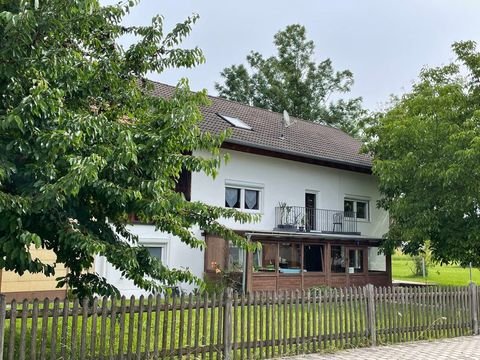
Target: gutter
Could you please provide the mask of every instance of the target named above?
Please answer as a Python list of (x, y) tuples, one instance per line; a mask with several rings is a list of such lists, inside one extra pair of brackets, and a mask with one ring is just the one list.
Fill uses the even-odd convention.
[(336, 240), (336, 239), (343, 240), (359, 240), (377, 242), (384, 240), (381, 238), (376, 238), (368, 237), (363, 235), (329, 234), (318, 232), (291, 232), (271, 231), (269, 232), (253, 231), (251, 232), (246, 232), (244, 233), (250, 241), (252, 236), (255, 237), (264, 237), (283, 238), (287, 237), (292, 238), (301, 238), (315, 239)]

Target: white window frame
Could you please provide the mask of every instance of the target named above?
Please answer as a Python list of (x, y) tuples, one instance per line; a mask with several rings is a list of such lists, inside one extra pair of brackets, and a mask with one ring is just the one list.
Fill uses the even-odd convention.
[[(225, 188), (233, 188), (240, 189), (240, 207), (235, 209), (245, 212), (256, 213), (263, 213), (263, 208), (264, 200), (263, 202), (264, 189), (264, 185), (262, 184), (230, 180), (226, 180), (224, 190), (224, 201), (223, 203), (225, 207)], [(259, 194), (258, 199), (259, 204), (258, 205), (258, 209), (245, 209), (245, 190), (258, 191)]]
[[(168, 267), (170, 262), (170, 256), (169, 252), (170, 248), (168, 245), (169, 241), (169, 239), (163, 238), (146, 238), (140, 237), (138, 244), (145, 247), (161, 247), (162, 249), (162, 257), (161, 261), (163, 265)], [(123, 281), (127, 279), (122, 275), (121, 274), (119, 280)], [(134, 225), (137, 226), (145, 226), (143, 225)]]
[[(345, 201), (352, 201), (353, 203), (353, 211), (356, 215), (356, 219), (357, 221), (366, 222), (370, 222), (371, 220), (370, 203), (370, 199), (357, 197), (345, 196), (343, 206), (345, 210)], [(359, 202), (366, 203), (367, 208), (367, 212), (366, 213), (367, 217), (365, 218), (360, 218), (358, 217), (357, 204)]]
[(168, 266), (168, 263), (169, 257), (167, 253), (168, 251), (168, 246), (167, 242), (166, 242), (161, 239), (163, 241), (158, 241), (157, 239), (141, 239), (140, 244), (141, 245), (147, 248), (150, 247), (162, 248), (161, 261), (163, 265)]

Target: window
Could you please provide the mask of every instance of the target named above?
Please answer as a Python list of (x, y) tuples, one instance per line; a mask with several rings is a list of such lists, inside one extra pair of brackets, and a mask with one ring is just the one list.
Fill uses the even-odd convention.
[(368, 271), (371, 272), (385, 272), (386, 270), (386, 257), (385, 255), (380, 253), (378, 247), (369, 247), (368, 250)]
[(344, 213), (346, 217), (355, 217), (358, 219), (369, 220), (369, 201), (365, 200), (345, 199), (344, 202)]
[(241, 200), (241, 189), (237, 188), (226, 187), (225, 192), (225, 207), (234, 208), (240, 208)]
[(345, 273), (346, 269), (345, 264), (345, 251), (343, 246), (331, 246), (331, 272), (334, 273)]
[(309, 272), (323, 272), (324, 254), (324, 249), (323, 245), (310, 245), (304, 244), (304, 262), (303, 267), (304, 271)]
[(361, 249), (350, 249), (349, 252), (349, 267), (348, 272), (351, 273), (362, 273), (364, 272), (363, 259), (363, 250)]
[(185, 169), (182, 169), (182, 170), (179, 177), (176, 181), (175, 191), (179, 193), (183, 193), (187, 201), (191, 201), (191, 172)]
[(256, 211), (260, 210), (260, 199), (261, 191), (258, 189), (249, 188), (237, 186), (225, 186), (225, 207), (246, 210)]
[(228, 255), (228, 266), (229, 270), (237, 272), (243, 272), (244, 262), (244, 251), (243, 249), (238, 247), (231, 243), (229, 244)]
[[(304, 244), (292, 242), (282, 242), (280, 243), (262, 243), (262, 248), (253, 254), (253, 267), (255, 272), (267, 272), (278, 273), (281, 275), (301, 274), (303, 272), (324, 272), (324, 245), (316, 244)], [(302, 250), (304, 253), (303, 264), (302, 261)], [(277, 267), (277, 258), (278, 260), (278, 270)]]
[(279, 246), (279, 272), (286, 274), (297, 274), (301, 273), (301, 245), (292, 243), (281, 243)]
[(253, 130), (251, 126), (250, 126), (241, 120), (237, 118), (228, 116), (221, 114), (218, 113), (216, 114), (231, 125), (237, 128), (248, 130)]
[(151, 256), (158, 259), (161, 263), (163, 260), (162, 256), (163, 254), (163, 247), (157, 246), (145, 246)]
[(276, 260), (278, 256), (278, 244), (263, 243), (261, 249), (254, 252), (253, 258), (253, 262), (254, 270), (260, 272), (276, 272)]
[(259, 208), (259, 192), (260, 191), (256, 190), (245, 189), (245, 195), (244, 208), (250, 210), (258, 210)]

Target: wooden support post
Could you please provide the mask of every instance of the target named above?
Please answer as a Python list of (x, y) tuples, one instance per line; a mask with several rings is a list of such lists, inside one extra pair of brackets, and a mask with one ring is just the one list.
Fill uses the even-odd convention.
[(367, 284), (365, 288), (367, 311), (367, 326), (372, 346), (376, 346), (376, 326), (375, 322), (376, 318), (375, 311), (375, 299), (374, 286), (371, 284)]
[(471, 309), (471, 313), (472, 327), (473, 335), (479, 335), (478, 312), (478, 295), (477, 286), (475, 283), (471, 282), (469, 287), (470, 289)]
[(225, 294), (224, 311), (223, 337), (224, 347), (224, 355), (223, 360), (231, 360), (232, 342), (231, 334), (232, 326), (232, 289), (228, 287)]
[(4, 294), (0, 294), (0, 360), (3, 360), (4, 356), (3, 351), (4, 346), (5, 330), (6, 309), (6, 298)]

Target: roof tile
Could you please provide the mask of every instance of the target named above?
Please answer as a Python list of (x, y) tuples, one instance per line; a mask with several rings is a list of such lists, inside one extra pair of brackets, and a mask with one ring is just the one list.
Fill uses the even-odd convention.
[[(232, 128), (232, 136), (226, 141), (233, 143), (290, 154), (312, 159), (332, 162), (369, 169), (371, 168), (371, 158), (366, 154), (360, 154), (361, 142), (340, 130), (335, 128), (292, 117), (297, 122), (287, 128), (283, 127), (283, 114), (247, 105), (217, 97), (209, 96), (212, 102), (211, 106), (201, 108), (204, 118), (200, 125), (202, 130), (217, 133), (228, 128)], [(175, 87), (153, 81), (154, 87), (153, 94), (167, 98), (172, 97)], [(218, 113), (237, 118), (252, 127), (253, 131), (234, 127), (217, 115)]]

